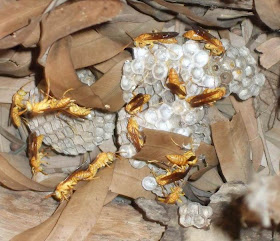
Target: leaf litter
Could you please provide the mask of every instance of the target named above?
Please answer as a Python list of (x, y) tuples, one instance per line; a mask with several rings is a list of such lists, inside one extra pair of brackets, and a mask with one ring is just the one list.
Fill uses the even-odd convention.
[[(162, 31), (180, 31), (200, 25), (205, 28), (211, 27), (211, 33), (217, 37), (217, 31), (235, 47), (246, 46), (255, 51), (254, 56), (266, 70), (260, 70), (266, 75), (267, 81), (260, 95), (243, 102), (232, 96), (223, 100), (208, 108), (205, 115), (211, 127), (212, 142), (201, 142), (194, 150), (198, 162), (189, 169), (184, 178), (175, 183), (184, 187), (185, 198), (207, 205), (210, 196), (223, 186), (224, 182), (240, 182), (249, 183), (254, 175), (259, 175), (258, 171), (263, 168), (268, 169), (268, 175), (276, 175), (279, 170), (279, 137), (278, 133), (279, 117), (277, 113), (277, 82), (280, 73), (276, 71), (279, 62), (278, 49), (280, 45), (278, 40), (279, 36), (271, 31), (279, 29), (276, 11), (280, 6), (278, 1), (270, 0), (264, 4), (255, 0), (255, 8), (244, 6), (242, 2), (234, 4), (234, 9), (225, 9), (223, 4), (212, 1), (213, 8), (202, 1), (197, 0), (198, 7), (193, 6), (186, 1), (166, 1), (162, 0), (146, 1), (120, 1), (116, 0), (104, 1), (42, 1), (25, 0), (21, 1), (0, 1), (0, 21), (0, 70), (1, 78), (0, 103), (12, 103), (12, 97), (20, 87), (31, 80), (24, 88), (26, 92), (33, 89), (38, 80), (50, 80), (50, 98), (65, 99), (64, 94), (80, 106), (84, 106), (107, 113), (119, 112), (126, 102), (123, 98), (122, 82), (123, 64), (135, 57), (130, 51), (135, 38), (143, 33), (154, 33)], [(142, 188), (145, 177), (155, 178), (155, 171), (150, 170), (152, 166), (175, 171), (176, 169), (165, 156), (170, 154), (182, 156), (189, 150), (193, 150), (193, 136), (188, 137), (166, 131), (144, 128), (141, 132), (145, 142), (140, 152), (133, 156), (133, 160), (117, 157), (113, 164), (97, 173), (97, 179), (79, 183), (69, 201), (61, 202), (56, 212), (42, 223), (15, 236), (12, 240), (51, 240), (56, 239), (89, 240), (93, 232), (99, 232), (94, 229), (96, 223), (107, 215), (114, 217), (104, 207), (119, 195), (134, 199), (141, 197), (148, 199), (156, 199), (153, 193)], [(47, 177), (41, 173), (31, 179), (31, 173), (28, 160), (23, 151), (18, 154), (1, 153), (0, 180), (4, 187), (14, 190), (53, 191), (54, 187), (72, 172), (84, 170), (89, 161), (82, 164), (69, 160), (57, 153), (53, 153), (57, 159), (56, 163), (50, 161)], [(14, 137), (9, 131), (0, 131), (7, 142), (19, 144), (24, 149), (28, 145), (23, 145), (26, 135), (21, 127)], [(95, 80), (91, 87), (80, 82), (79, 70), (86, 70), (91, 72)], [(134, 160), (146, 161), (143, 168), (135, 168), (129, 164)], [(154, 237), (161, 237), (163, 230), (154, 227), (156, 233)], [(69, 126), (73, 133), (78, 133), (79, 126)], [(199, 229), (193, 238), (200, 241), (201, 233)], [(270, 202), (271, 210), (278, 208), (276, 203)], [(216, 231), (208, 234), (212, 237), (222, 234)], [(143, 237), (152, 237), (144, 233), (150, 231), (140, 229), (144, 232)], [(45, 133), (48, 133), (48, 125), (44, 124)], [(278, 222), (278, 215), (270, 215)], [(170, 235), (167, 227), (164, 237)], [(96, 123), (98, 131), (102, 124)], [(266, 183), (273, 183), (274, 177)], [(147, 222), (140, 218), (137, 222)], [(97, 238), (104, 239), (101, 233)], [(251, 189), (257, 194), (261, 191)], [(260, 20), (265, 24), (260, 27)], [(61, 118), (59, 111), (56, 117)], [(271, 188), (279, 190), (271, 184)], [(42, 201), (47, 203), (49, 198)], [(155, 194), (159, 195), (160, 189)], [(124, 212), (130, 212), (124, 208)], [(179, 42), (183, 41), (178, 37)]]

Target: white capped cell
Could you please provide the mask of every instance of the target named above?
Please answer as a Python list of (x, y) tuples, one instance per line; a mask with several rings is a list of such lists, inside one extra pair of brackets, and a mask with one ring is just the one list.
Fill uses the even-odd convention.
[(247, 63), (245, 58), (241, 56), (235, 59), (236, 68), (237, 67), (243, 69), (246, 67)]
[(129, 102), (133, 97), (133, 96), (132, 92), (123, 92), (123, 99), (125, 102)]
[(157, 183), (155, 178), (150, 176), (145, 177), (142, 181), (142, 186), (145, 190), (150, 191), (154, 190), (157, 186)]
[(168, 48), (159, 48), (161, 49), (157, 49), (154, 54), (155, 58), (157, 62), (166, 62), (169, 58), (170, 54), (168, 50), (166, 49)]
[(244, 73), (242, 69), (238, 68), (236, 68), (236, 69), (232, 71), (233, 78), (238, 81), (241, 81), (243, 79), (244, 75)]
[(190, 40), (186, 41), (183, 45), (183, 51), (184, 55), (188, 56), (189, 55), (193, 55), (200, 50), (200, 48), (197, 42), (193, 41), (194, 40)]
[(126, 60), (123, 66), (123, 74), (127, 76), (127, 77), (130, 76), (132, 75), (130, 74), (133, 74), (131, 67), (131, 61), (127, 60), (127, 62)]
[(197, 52), (193, 57), (194, 61), (196, 66), (201, 67), (205, 66), (208, 62), (209, 60), (209, 56), (208, 52), (201, 50)]
[(120, 155), (126, 158), (130, 158), (136, 154), (136, 150), (134, 146), (130, 143), (131, 144), (126, 144), (121, 146), (119, 150)]
[(133, 48), (133, 55), (134, 59), (143, 58), (147, 57), (148, 54), (149, 56), (149, 50), (147, 46), (143, 47), (137, 47)]
[(234, 59), (228, 57), (224, 57), (223, 61), (222, 62), (222, 67), (226, 70), (232, 70), (236, 67)]
[(238, 95), (241, 100), (245, 100), (251, 97), (251, 94), (249, 90), (247, 89), (242, 89), (239, 93)]
[(243, 78), (242, 81), (242, 86), (244, 87), (248, 87), (249, 86), (253, 83), (252, 79), (248, 78)]
[(240, 83), (236, 81), (232, 81), (231, 83), (230, 81), (229, 88), (230, 92), (237, 93), (239, 93), (243, 87)]
[(165, 121), (171, 118), (171, 117), (173, 113), (172, 108), (168, 105), (164, 103), (164, 104), (161, 105), (158, 109), (158, 111), (160, 115), (161, 120)]
[(204, 75), (204, 71), (203, 68), (199, 67), (196, 67), (192, 69), (191, 73), (194, 79), (200, 80), (203, 76)]
[(237, 48), (231, 46), (226, 52), (226, 55), (230, 58), (234, 59), (238, 57), (239, 56), (239, 52)]
[(260, 86), (263, 86), (265, 82), (265, 75), (261, 73), (256, 74), (253, 78), (253, 82)]
[(127, 78), (124, 74), (121, 79), (121, 88), (125, 91), (132, 89), (134, 87), (135, 89), (136, 85), (135, 82), (131, 79)]
[(188, 110), (187, 102), (184, 100), (176, 99), (178, 100), (175, 100), (172, 104), (172, 109), (174, 114), (180, 115), (186, 111), (187, 110)]
[(181, 45), (175, 44), (169, 44), (168, 46), (169, 54), (169, 58), (172, 60), (179, 60), (181, 58), (183, 54), (183, 50)]
[(213, 76), (209, 75), (205, 75), (202, 77), (201, 84), (203, 86), (209, 88), (214, 88), (218, 87), (219, 82), (218, 79)]
[(157, 63), (153, 65), (152, 70), (153, 77), (158, 80), (161, 80), (166, 78), (168, 73), (168, 69), (166, 65), (162, 63)]
[(145, 62), (145, 68), (149, 70), (151, 70), (156, 61), (154, 56), (151, 54), (150, 54), (146, 57)]
[(188, 127), (183, 127), (185, 128), (176, 128), (175, 127), (174, 132), (185, 136), (190, 137), (192, 133), (192, 129)]
[(155, 124), (158, 120), (158, 116), (156, 110), (152, 108), (149, 108), (146, 112), (145, 110), (144, 116), (145, 120), (149, 123), (151, 124)]
[(250, 51), (247, 47), (243, 46), (239, 48), (239, 52), (240, 56), (247, 57), (249, 54), (250, 56)]
[(137, 74), (143, 74), (144, 72), (145, 67), (145, 63), (143, 59), (135, 59), (133, 60), (132, 60), (131, 64), (131, 68), (134, 73)]
[(249, 65), (245, 67), (244, 72), (245, 70), (245, 75), (248, 77), (252, 77), (255, 73), (255, 67), (251, 65)]
[(134, 167), (136, 169), (140, 169), (147, 165), (148, 164), (144, 161), (132, 159), (129, 159), (129, 161), (132, 167)]

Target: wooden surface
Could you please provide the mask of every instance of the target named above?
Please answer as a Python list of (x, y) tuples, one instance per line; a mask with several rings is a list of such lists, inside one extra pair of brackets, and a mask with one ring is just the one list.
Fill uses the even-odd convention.
[(145, 221), (143, 220), (142, 215), (131, 206), (126, 204), (120, 204), (112, 203), (103, 207), (100, 218), (97, 223), (91, 231), (86, 240), (87, 241), (126, 241), (145, 241), (143, 240), (152, 241), (156, 241), (160, 239), (165, 228), (156, 223)]
[(55, 210), (58, 204), (56, 201), (50, 198), (48, 199), (43, 199), (48, 193), (43, 192), (21, 191), (14, 191), (4, 188), (0, 186), (0, 240), (3, 241), (10, 240), (13, 236), (39, 224), (47, 219)]
[[(9, 240), (16, 235), (43, 222), (52, 215), (58, 205), (56, 201), (51, 198), (45, 200), (44, 198), (48, 193), (43, 192), (21, 191), (14, 191), (1, 187), (0, 188), (0, 240), (3, 241)], [(128, 204), (121, 204), (113, 202), (103, 207), (101, 214), (96, 224), (85, 240), (88, 241), (117, 241), (147, 240), (151, 241), (160, 239), (164, 230), (164, 227), (152, 222), (144, 221), (141, 214)]]

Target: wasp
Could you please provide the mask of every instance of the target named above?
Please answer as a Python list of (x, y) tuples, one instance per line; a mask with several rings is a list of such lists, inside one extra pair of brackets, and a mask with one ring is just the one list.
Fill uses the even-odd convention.
[(170, 204), (174, 204), (178, 201), (179, 202), (181, 202), (180, 197), (186, 195), (183, 192), (182, 188), (177, 186), (178, 187), (171, 188), (171, 192), (167, 197), (163, 198), (158, 198), (158, 200), (164, 203)]
[(174, 38), (180, 33), (174, 32), (160, 32), (156, 33), (146, 33), (142, 34), (135, 38), (134, 39), (134, 43), (136, 47), (143, 47), (147, 45), (150, 45), (151, 47), (155, 44), (153, 43), (159, 43), (170, 44), (177, 43), (177, 40)]
[(194, 30), (190, 30), (183, 34), (183, 37), (197, 41), (205, 41), (206, 43), (204, 47), (209, 50), (210, 50), (211, 54), (215, 56), (218, 56), (224, 53), (225, 53), (225, 49), (221, 41), (219, 40), (204, 29), (198, 26), (194, 26), (193, 29)]
[(127, 128), (128, 133), (127, 134), (128, 137), (132, 142), (138, 152), (139, 152), (144, 145), (144, 138), (140, 131), (139, 130), (139, 126), (136, 120), (132, 117), (130, 117), (128, 121)]
[(91, 108), (89, 108), (81, 107), (76, 104), (71, 102), (65, 110), (64, 108), (64, 111), (71, 115), (75, 116), (76, 117), (81, 117), (81, 118), (85, 117), (91, 113)]
[(226, 89), (223, 87), (218, 87), (220, 88), (210, 89), (205, 89), (202, 94), (190, 97), (185, 100), (193, 107), (199, 107), (205, 105), (210, 105), (210, 106), (218, 100), (220, 100), (226, 93)]
[(83, 181), (89, 181), (95, 179), (95, 176), (99, 169), (105, 166), (109, 166), (110, 163), (112, 163), (115, 157), (115, 154), (110, 152), (104, 153), (106, 152), (103, 152), (99, 154), (98, 155), (94, 161), (88, 166), (87, 170), (78, 170), (74, 172), (63, 181), (57, 185), (56, 189), (52, 195), (57, 199), (61, 201), (65, 200), (69, 200), (69, 198), (73, 192), (74, 187), (76, 186), (78, 182)]
[(46, 175), (43, 171), (41, 164), (46, 164), (46, 162), (42, 161), (42, 158), (47, 155), (47, 154), (43, 152), (39, 152), (39, 150), (41, 147), (44, 136), (42, 135), (37, 136), (34, 132), (30, 134), (29, 141), (29, 148), (28, 152), (30, 160), (30, 164), (32, 169), (33, 176), (36, 173), (40, 172)]
[(152, 95), (146, 94), (138, 93), (140, 94), (135, 95), (126, 106), (125, 109), (130, 115), (134, 115), (142, 111), (144, 104), (145, 104), (150, 100), (151, 96)]
[(169, 71), (168, 78), (168, 83), (167, 81), (166, 86), (170, 89), (172, 93), (177, 95), (180, 99), (184, 99), (186, 95), (186, 87), (184, 86), (184, 82), (179, 81), (179, 76), (175, 69), (173, 68), (172, 67)]
[(163, 186), (174, 182), (184, 178), (187, 174), (189, 170), (190, 169), (185, 169), (185, 167), (177, 169), (172, 172), (168, 169), (166, 174), (164, 174), (157, 176), (154, 175), (157, 182), (160, 186)]
[(111, 152), (103, 152), (99, 154), (98, 154), (92, 165), (92, 167), (89, 167), (93, 169), (96, 168), (98, 169), (106, 166), (110, 166), (108, 164), (112, 163), (115, 157), (115, 154)]
[(21, 123), (21, 119), (20, 117), (25, 111), (26, 110), (20, 111), (22, 109), (18, 106), (14, 106), (11, 110), (11, 118), (13, 122), (16, 127), (20, 127)]
[(170, 155), (166, 155), (166, 158), (172, 163), (177, 166), (195, 165), (197, 161), (197, 159), (194, 152), (190, 150), (190, 151), (185, 152), (183, 155), (173, 154)]
[(20, 117), (25, 111), (25, 105), (23, 102), (24, 97), (27, 95), (27, 92), (23, 90), (23, 87), (27, 85), (30, 81), (24, 85), (13, 95), (12, 99), (11, 114), (11, 118), (15, 126), (18, 127), (21, 125), (21, 121)]

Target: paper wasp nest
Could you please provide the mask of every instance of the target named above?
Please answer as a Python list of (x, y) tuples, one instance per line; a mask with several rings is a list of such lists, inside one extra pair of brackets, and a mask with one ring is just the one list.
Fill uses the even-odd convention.
[[(167, 131), (193, 137), (194, 143), (198, 145), (202, 141), (207, 143), (211, 143), (209, 124), (204, 119), (204, 107), (192, 108), (186, 100), (179, 99), (177, 95), (172, 94), (166, 85), (169, 69), (174, 68), (185, 85), (188, 99), (188, 97), (200, 94), (207, 88), (213, 89), (219, 87), (225, 87), (227, 91), (226, 95), (233, 93), (237, 94), (240, 99), (245, 100), (251, 97), (259, 94), (261, 86), (264, 84), (265, 78), (263, 74), (258, 72), (255, 59), (250, 55), (250, 51), (246, 47), (236, 48), (230, 45), (227, 40), (221, 40), (226, 50), (224, 56), (211, 56), (209, 51), (204, 49), (204, 44), (191, 40), (187, 40), (183, 45), (175, 44), (165, 44), (165, 46), (155, 44), (152, 48), (148, 47), (136, 47), (133, 49), (134, 59), (131, 61), (126, 61), (123, 67), (123, 75), (121, 81), (121, 87), (123, 90), (123, 100), (128, 103), (134, 96), (140, 93), (152, 95), (150, 101), (144, 106), (143, 111), (139, 113), (134, 117), (141, 128), (148, 128)], [(127, 136), (127, 122), (130, 116), (123, 108), (118, 114), (117, 132), (120, 149), (124, 156), (130, 158), (137, 152)]]
[(179, 221), (182, 226), (187, 227), (194, 226), (198, 228), (202, 228), (207, 227), (210, 225), (210, 217), (212, 216), (213, 212), (211, 207), (209, 206), (202, 206), (201, 204), (193, 202), (189, 202), (189, 203), (184, 205), (179, 208), (179, 214), (180, 216)]
[[(104, 141), (112, 137), (115, 127), (115, 119), (116, 115), (111, 113), (103, 113), (92, 109), (90, 116), (85, 119), (72, 117), (62, 113), (53, 113), (38, 115), (32, 118), (28, 119), (28, 125), (31, 131), (35, 131), (37, 135), (43, 134), (44, 138), (43, 142), (47, 145), (49, 145), (58, 152), (68, 155), (76, 155), (84, 153), (88, 151), (92, 151), (95, 147), (99, 145)], [(36, 101), (40, 100), (44, 97), (35, 89), (30, 91), (31, 101), (34, 95)]]

